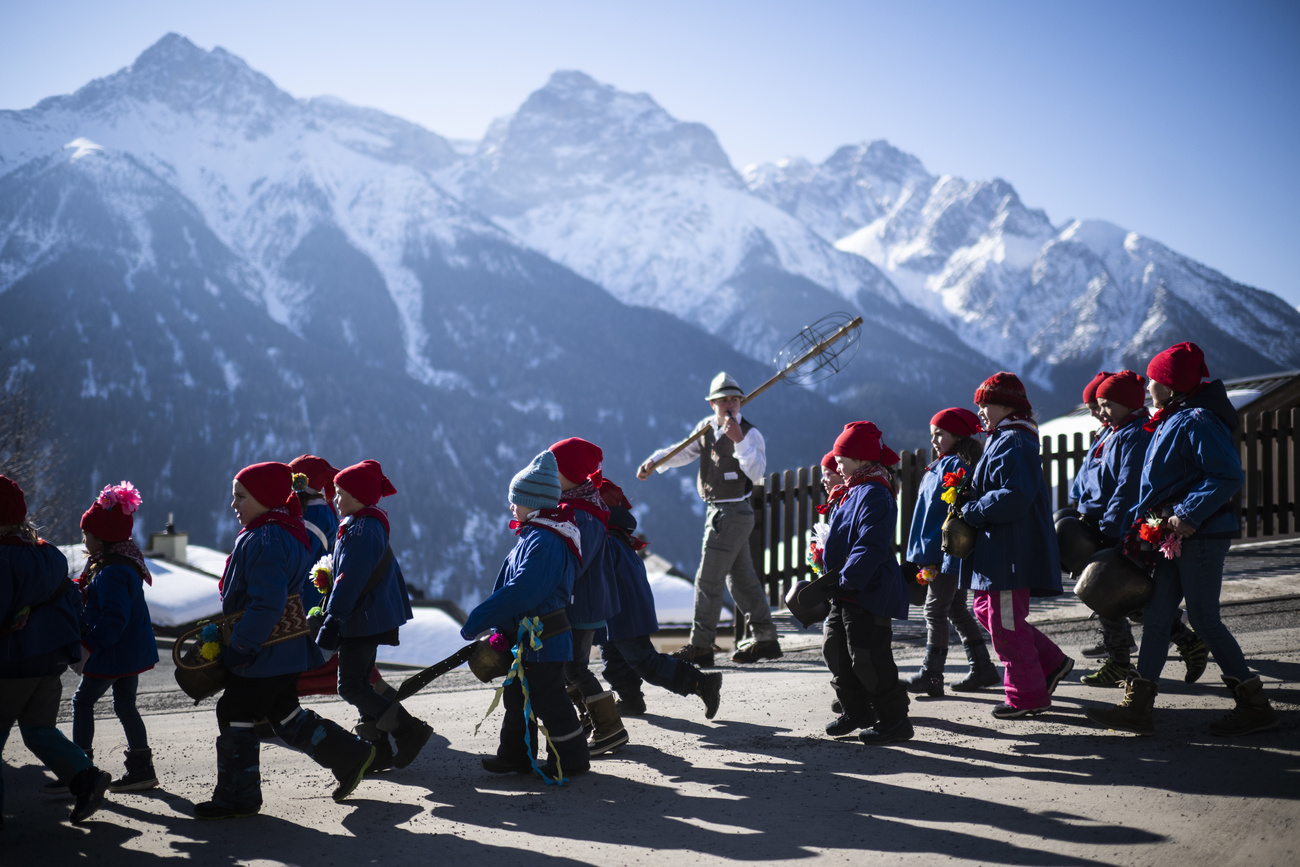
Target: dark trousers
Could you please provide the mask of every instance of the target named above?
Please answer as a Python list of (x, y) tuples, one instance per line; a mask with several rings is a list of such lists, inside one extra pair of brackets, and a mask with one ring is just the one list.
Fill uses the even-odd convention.
[(950, 642), (950, 624), (956, 630), (964, 645), (973, 646), (985, 643), (980, 625), (967, 605), (967, 591), (958, 588), (958, 575), (940, 572), (928, 586), (923, 610), (927, 631), (927, 647), (946, 652)]
[(887, 726), (906, 717), (906, 696), (904, 691), (902, 702), (897, 701), (897, 693), (903, 689), (899, 682), (897, 667), (892, 656), (892, 627), (890, 618), (870, 612), (854, 604), (835, 601), (825, 622), (824, 631), (823, 656), (832, 675), (831, 684), (846, 714), (855, 719), (869, 719), (874, 711), (881, 724)]
[(657, 652), (649, 636), (640, 637), (611, 641), (602, 646), (603, 674), (606, 680), (622, 697), (641, 694), (642, 681), (661, 687), (680, 695), (693, 695), (699, 684), (700, 670), (682, 659)]
[[(80, 772), (93, 766), (84, 752), (65, 736), (55, 725), (61, 697), (61, 677), (56, 674), (43, 677), (0, 679), (0, 753), (4, 748), (13, 725), (17, 723), (24, 743), (57, 777), (65, 785)], [(0, 775), (0, 810), (4, 802), (4, 784)]]
[(116, 678), (101, 678), (84, 675), (73, 696), (73, 741), (84, 750), (92, 749), (95, 723), (94, 716), (95, 703), (111, 688), (113, 692), (113, 710), (123, 728), (129, 750), (148, 750), (147, 731), (136, 705), (139, 675)]
[(376, 721), (390, 708), (391, 700), (377, 693), (369, 678), (374, 666), (379, 642), (360, 639), (347, 639), (341, 645), (338, 652), (338, 695), (359, 710), (363, 721)]
[[(528, 701), (536, 718), (546, 727), (563, 763), (571, 768), (585, 765), (589, 759), (585, 733), (578, 719), (576, 711), (566, 692), (563, 662), (525, 662), (522, 667), (529, 689)], [(511, 762), (524, 762), (538, 755), (538, 730), (535, 721), (527, 719), (522, 685), (517, 677), (503, 688), (504, 716), (500, 732), (498, 757)]]
[(299, 672), (262, 678), (232, 676), (228, 678), (226, 687), (216, 706), (216, 712), (219, 729), (223, 734), (234, 728), (251, 730), (258, 721), (268, 719), (279, 735), (282, 726), (294, 717), (300, 709), (297, 687)]
[[(1099, 616), (1103, 643), (1110, 658), (1119, 663), (1127, 665), (1131, 662), (1130, 647), (1134, 644), (1130, 621), (1142, 623), (1142, 612), (1134, 612), (1127, 617), (1116, 619)], [(1170, 640), (1180, 646), (1192, 640), (1194, 634), (1187, 627), (1182, 618), (1182, 614), (1178, 611), (1171, 626)]]
[(563, 664), (564, 678), (567, 684), (578, 688), (584, 700), (597, 695), (604, 691), (599, 681), (589, 667), (590, 656), (596, 630), (588, 629), (572, 629), (573, 653), (572, 660)]

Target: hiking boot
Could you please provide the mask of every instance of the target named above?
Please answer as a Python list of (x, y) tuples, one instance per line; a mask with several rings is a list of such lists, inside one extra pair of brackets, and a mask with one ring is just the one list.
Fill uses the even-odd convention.
[(1219, 736), (1240, 736), (1273, 729), (1280, 725), (1274, 710), (1263, 693), (1261, 679), (1257, 676), (1243, 682), (1224, 675), (1223, 679), (1236, 701), (1235, 707), (1223, 717), (1210, 724), (1209, 729), (1212, 734)]
[(1080, 682), (1088, 686), (1101, 687), (1121, 687), (1131, 675), (1132, 668), (1129, 662), (1121, 662), (1108, 658), (1101, 668), (1095, 672), (1081, 677)]
[(714, 653), (711, 647), (699, 647), (688, 643), (670, 655), (701, 668), (709, 668), (714, 667)]
[(764, 640), (753, 642), (736, 650), (731, 657), (732, 662), (747, 664), (754, 663), (764, 659), (773, 660), (780, 659), (784, 655), (777, 640)]
[(107, 791), (112, 781), (111, 775), (92, 766), (78, 773), (69, 783), (69, 788), (76, 799), (69, 816), (70, 821), (75, 824), (81, 823), (92, 816), (102, 805)]
[(421, 720), (411, 717), (402, 727), (392, 733), (392, 739), (396, 748), (391, 752), (392, 758), (392, 767), (399, 769), (404, 768), (411, 764), (430, 738), (433, 732), (431, 726)]
[(956, 692), (975, 692), (987, 687), (1002, 685), (1002, 677), (991, 660), (988, 645), (982, 642), (975, 645), (963, 645), (970, 667), (967, 675), (950, 686)]
[(1186, 667), (1184, 679), (1186, 683), (1194, 683), (1200, 678), (1206, 669), (1209, 655), (1209, 650), (1203, 641), (1190, 630), (1186, 630), (1189, 638), (1175, 642), (1178, 652)]
[(112, 782), (109, 791), (118, 792), (142, 791), (157, 787), (158, 783), (152, 762), (152, 753), (148, 748), (139, 750), (129, 750), (124, 753), (126, 774), (119, 779)]
[(335, 802), (342, 802), (354, 791), (364, 777), (366, 772), (376, 756), (376, 748), (367, 742), (358, 739), (352, 750), (356, 755), (355, 761), (350, 765), (340, 770), (330, 767), (339, 783), (332, 793), (332, 797)]
[(646, 713), (647, 709), (643, 695), (639, 693), (625, 695), (621, 694), (615, 705), (616, 709), (621, 717), (626, 716), (639, 716)]
[(925, 657), (919, 672), (906, 682), (908, 692), (920, 694), (926, 694), (932, 697), (942, 697), (944, 693), (943, 668), (946, 660), (947, 648), (941, 650), (927, 646)]
[(991, 709), (991, 715), (996, 718), (1005, 720), (1016, 719), (1038, 715), (1050, 710), (1050, 704), (1046, 706), (1035, 708), (1017, 708), (1007, 704), (1003, 703), (997, 705)]
[(874, 720), (870, 722), (856, 720), (849, 715), (841, 713), (833, 722), (827, 724), (825, 728), (827, 735), (834, 737), (840, 737), (848, 735), (860, 729), (866, 728), (874, 724)]
[(718, 711), (720, 700), (720, 690), (723, 676), (721, 672), (702, 673), (695, 693), (704, 701), (706, 719), (713, 719)]
[(1110, 708), (1090, 708), (1085, 712), (1090, 719), (1111, 729), (1127, 731), (1146, 736), (1153, 735), (1155, 731), (1152, 712), (1158, 690), (1157, 683), (1138, 677), (1135, 672), (1125, 683), (1125, 695), (1119, 704)]
[(1047, 675), (1046, 680), (1047, 691), (1049, 695), (1053, 695), (1060, 682), (1074, 669), (1075, 661), (1069, 657), (1065, 657), (1060, 664)]
[(629, 739), (627, 732), (622, 723), (615, 705), (614, 692), (606, 691), (586, 699), (586, 704), (594, 725), (589, 746), (590, 756), (597, 756), (614, 751), (628, 743)]
[(890, 725), (885, 725), (878, 723), (874, 726), (863, 730), (858, 733), (858, 739), (863, 743), (869, 745), (882, 745), (907, 741), (914, 737), (914, 729), (909, 719), (905, 717)]

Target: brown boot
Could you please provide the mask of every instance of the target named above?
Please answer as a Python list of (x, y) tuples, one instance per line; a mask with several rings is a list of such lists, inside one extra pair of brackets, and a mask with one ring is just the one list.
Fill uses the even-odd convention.
[(592, 757), (613, 751), (626, 744), (629, 739), (615, 705), (615, 697), (613, 691), (605, 691), (587, 699), (587, 708), (594, 726), (589, 745), (589, 750)]
[(1154, 702), (1158, 692), (1157, 683), (1134, 676), (1125, 682), (1125, 695), (1117, 706), (1110, 708), (1089, 708), (1086, 712), (1088, 717), (1095, 722), (1112, 729), (1128, 731), (1141, 735), (1153, 735), (1155, 731), (1152, 718)]
[(1222, 678), (1236, 701), (1235, 707), (1223, 717), (1210, 724), (1209, 729), (1212, 734), (1220, 736), (1240, 736), (1268, 730), (1276, 728), (1279, 724), (1276, 714), (1262, 691), (1262, 683), (1258, 675), (1244, 682), (1225, 676)]

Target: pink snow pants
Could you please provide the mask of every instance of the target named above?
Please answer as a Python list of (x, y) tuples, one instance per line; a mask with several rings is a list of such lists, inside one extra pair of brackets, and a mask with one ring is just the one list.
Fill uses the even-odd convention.
[(1031, 592), (1027, 588), (1013, 591), (973, 591), (975, 615), (991, 636), (993, 648), (1005, 668), (1004, 683), (1007, 704), (1015, 708), (1044, 708), (1052, 705), (1046, 684), (1047, 675), (1063, 662), (1065, 655), (1057, 645), (1026, 621)]

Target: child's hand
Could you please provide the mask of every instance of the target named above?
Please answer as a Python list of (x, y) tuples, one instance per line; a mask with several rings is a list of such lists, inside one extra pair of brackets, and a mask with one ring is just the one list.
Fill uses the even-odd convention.
[(327, 615), (315, 639), (318, 646), (327, 651), (337, 651), (341, 643), (341, 622), (332, 616)]
[(240, 669), (245, 668), (255, 660), (257, 655), (256, 651), (246, 651), (237, 649), (233, 644), (223, 649), (219, 660), (231, 669)]

